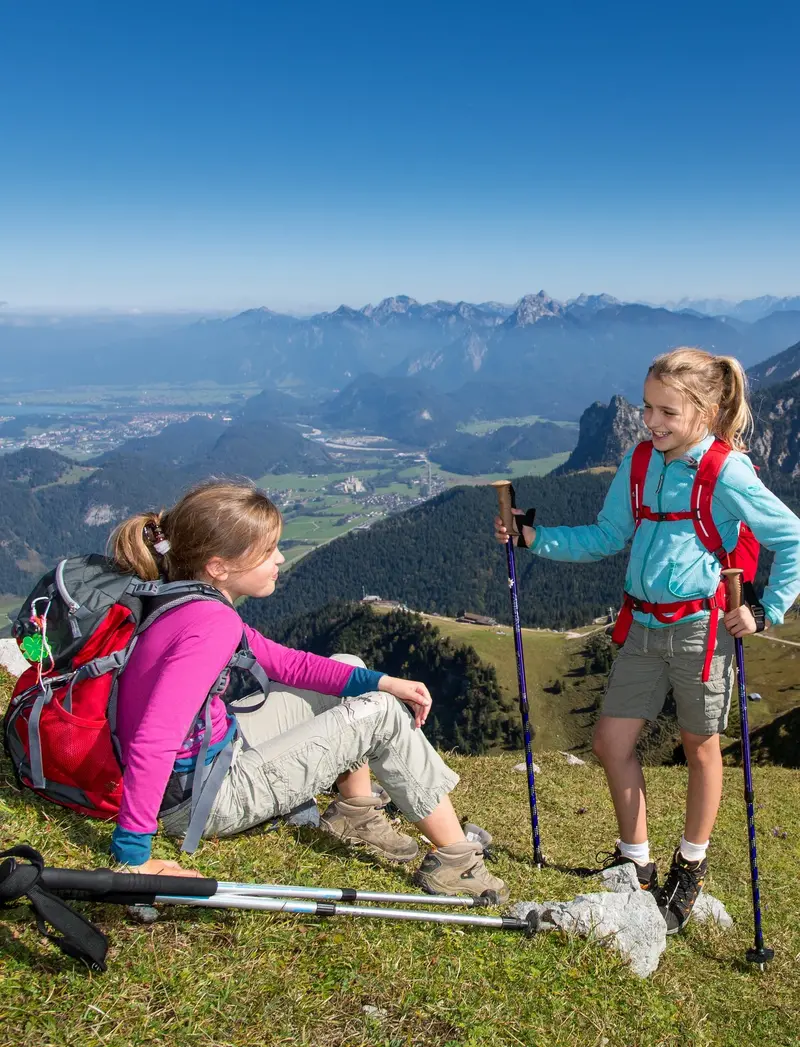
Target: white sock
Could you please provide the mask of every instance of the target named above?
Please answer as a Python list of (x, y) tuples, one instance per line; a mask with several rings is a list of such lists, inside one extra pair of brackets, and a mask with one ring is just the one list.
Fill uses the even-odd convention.
[(646, 865), (650, 863), (649, 841), (637, 844), (626, 843), (621, 840), (617, 840), (617, 846), (621, 854), (625, 857), (630, 859), (639, 865)]
[(705, 843), (693, 843), (686, 840), (685, 836), (682, 836), (679, 848), (681, 854), (688, 862), (697, 862), (705, 859), (709, 843), (708, 839)]

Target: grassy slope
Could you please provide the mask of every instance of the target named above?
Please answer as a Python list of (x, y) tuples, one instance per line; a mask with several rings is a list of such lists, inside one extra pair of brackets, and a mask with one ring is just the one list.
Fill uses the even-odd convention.
[[(583, 642), (576, 634), (523, 629), (527, 686), (532, 720), (537, 732), (533, 747), (548, 750), (576, 749), (584, 754), (588, 750), (592, 722), (591, 707), (602, 695), (606, 678), (598, 675), (583, 675)], [(758, 637), (750, 637), (745, 642), (747, 690), (761, 693), (764, 701), (747, 703), (751, 731), (800, 706), (800, 618), (795, 617), (770, 632), (770, 636), (796, 643), (797, 647)], [(495, 665), (501, 687), (509, 701), (515, 701), (518, 693), (514, 643), (510, 627), (478, 627), (435, 616), (424, 616), (455, 641), (471, 644), (484, 660)], [(738, 712), (735, 699), (728, 730), (729, 739), (740, 738)], [(545, 691), (559, 678), (565, 688), (560, 695)]]
[[(534, 748), (545, 750), (587, 749), (591, 721), (584, 710), (598, 697), (598, 689), (602, 690), (603, 677), (569, 677), (585, 663), (582, 655), (583, 641), (573, 633), (561, 633), (544, 630), (523, 629), (523, 645), (531, 720), (535, 728)], [(443, 635), (472, 646), (483, 660), (495, 666), (501, 688), (509, 703), (516, 703), (518, 688), (514, 641), (511, 628), (506, 625), (495, 628), (469, 625), (445, 618), (424, 616), (439, 628)], [(558, 679), (564, 681), (564, 691), (557, 695), (545, 691)]]
[[(529, 940), (510, 933), (370, 921), (170, 909), (151, 927), (132, 922), (123, 910), (101, 905), (89, 911), (112, 939), (109, 973), (92, 977), (42, 941), (23, 905), (2, 913), (0, 929), (0, 1042), (50, 1047), (180, 1044), (184, 1047), (253, 1047), (298, 1044), (320, 1047), (482, 1047), (494, 1045), (681, 1047), (685, 1045), (796, 1044), (800, 1018), (800, 977), (795, 957), (800, 953), (800, 848), (800, 776), (777, 768), (758, 768), (755, 775), (766, 934), (777, 958), (762, 977), (741, 962), (750, 939), (747, 851), (741, 799), (741, 771), (726, 770), (726, 794), (714, 845), (710, 889), (725, 901), (738, 924), (732, 933), (694, 925), (670, 943), (657, 974), (644, 983), (632, 977), (615, 955), (593, 944), (548, 935)], [(310, 831), (283, 829), (268, 835), (257, 830), (233, 840), (204, 842), (192, 864), (206, 874), (226, 879), (409, 890), (405, 872), (353, 855)], [(525, 778), (510, 771), (520, 754), (449, 760), (463, 777), (455, 796), (459, 811), (492, 830), (499, 848), (495, 871), (509, 881), (514, 899), (571, 898), (587, 885), (552, 868), (535, 873), (527, 861), (530, 849)], [(584, 863), (614, 839), (613, 816), (600, 771), (592, 767), (569, 768), (559, 756), (543, 755), (538, 783), (544, 850), (555, 863)], [(53, 865), (94, 866), (105, 863), (110, 826), (80, 819), (49, 804), (27, 801), (13, 788), (8, 761), (0, 759), (0, 844), (29, 840)], [(663, 864), (679, 834), (686, 777), (682, 768), (650, 768), (651, 840)], [(155, 851), (161, 857), (178, 857), (173, 843), (158, 837)], [(366, 1005), (381, 1009), (378, 1018), (363, 1012)], [(770, 832), (779, 825), (787, 837)]]

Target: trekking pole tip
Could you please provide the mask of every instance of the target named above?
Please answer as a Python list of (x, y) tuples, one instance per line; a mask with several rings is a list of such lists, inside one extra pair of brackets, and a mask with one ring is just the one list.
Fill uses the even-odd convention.
[(767, 963), (771, 961), (774, 957), (774, 950), (770, 948), (762, 946), (763, 947), (748, 949), (746, 956), (747, 962), (758, 966), (759, 970), (763, 973)]

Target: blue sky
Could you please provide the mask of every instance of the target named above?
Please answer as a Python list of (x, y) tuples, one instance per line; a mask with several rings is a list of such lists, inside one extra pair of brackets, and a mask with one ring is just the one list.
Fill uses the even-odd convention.
[(297, 310), (371, 302), (397, 292), (423, 299), (511, 300), (542, 287), (559, 298), (597, 290), (646, 301), (705, 295), (735, 296), (800, 293), (800, 85), (796, 69), (800, 8), (796, 3), (606, 3), (368, 2), (155, 2), (29, 1), (0, 4), (0, 293), (8, 308), (235, 309), (258, 304)]

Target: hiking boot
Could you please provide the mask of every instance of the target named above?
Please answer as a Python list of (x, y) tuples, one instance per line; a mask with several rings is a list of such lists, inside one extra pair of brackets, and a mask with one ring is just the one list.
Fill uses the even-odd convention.
[(702, 889), (708, 866), (705, 858), (699, 861), (689, 862), (677, 849), (674, 854), (671, 867), (664, 885), (656, 893), (657, 904), (666, 922), (668, 935), (675, 934), (682, 930), (690, 918), (693, 908)]
[(505, 904), (511, 895), (505, 883), (488, 872), (484, 864), (482, 844), (465, 841), (444, 847), (432, 849), (424, 858), (412, 881), (429, 894), (457, 895), (462, 894), (487, 898), (490, 904)]
[(611, 853), (601, 853), (597, 856), (603, 870), (618, 867), (628, 863), (634, 866), (639, 884), (643, 890), (654, 891), (658, 890), (658, 877), (656, 863), (652, 862), (645, 864), (640, 864), (622, 854), (617, 844)]
[(350, 845), (361, 845), (371, 852), (389, 861), (408, 862), (417, 856), (420, 848), (414, 839), (395, 830), (380, 807), (381, 799), (374, 796), (345, 799), (338, 795), (325, 811), (320, 820), (320, 828)]

